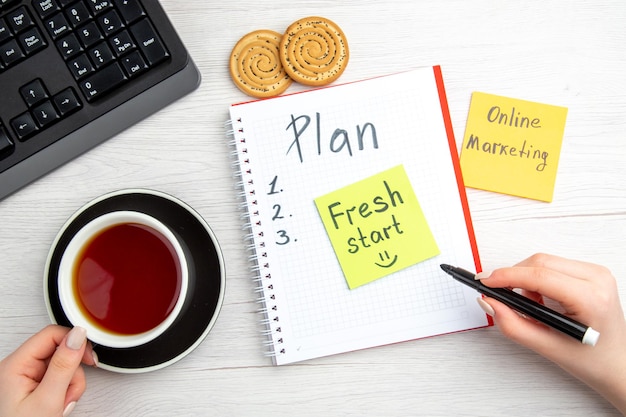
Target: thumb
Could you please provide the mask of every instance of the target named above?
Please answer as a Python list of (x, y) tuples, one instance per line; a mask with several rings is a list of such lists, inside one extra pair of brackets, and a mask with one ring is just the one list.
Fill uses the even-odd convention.
[(66, 336), (51, 358), (48, 367), (42, 380), (36, 390), (38, 395), (42, 395), (51, 398), (65, 398), (69, 387), (80, 365), (86, 346), (86, 329), (79, 327), (74, 327)]

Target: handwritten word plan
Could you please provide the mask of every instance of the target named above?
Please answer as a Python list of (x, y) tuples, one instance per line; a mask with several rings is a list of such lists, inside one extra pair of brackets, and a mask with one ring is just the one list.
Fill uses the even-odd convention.
[(493, 95), (479, 92), (474, 92), (472, 97), (461, 154), (461, 165), (466, 186), (496, 192), (550, 202), (553, 198), (560, 153), (564, 132), (567, 113), (567, 108)]

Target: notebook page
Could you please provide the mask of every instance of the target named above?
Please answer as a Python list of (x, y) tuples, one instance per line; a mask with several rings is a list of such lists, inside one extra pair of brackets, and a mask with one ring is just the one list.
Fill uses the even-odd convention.
[[(246, 195), (261, 275), (259, 285), (263, 288), (276, 364), (281, 364), (364, 348), (488, 325), (486, 316), (475, 303), (477, 293), (457, 283), (440, 270), (439, 264), (446, 263), (473, 268), (474, 260), (452, 162), (433, 68), (426, 68), (334, 87), (233, 106), (231, 113)], [(313, 199), (398, 165), (403, 165), (441, 253), (434, 257), (352, 290), (348, 287)], [(376, 141), (362, 129), (368, 123), (375, 125)], [(333, 141), (337, 128), (345, 132)], [(363, 143), (359, 146), (359, 128)]]

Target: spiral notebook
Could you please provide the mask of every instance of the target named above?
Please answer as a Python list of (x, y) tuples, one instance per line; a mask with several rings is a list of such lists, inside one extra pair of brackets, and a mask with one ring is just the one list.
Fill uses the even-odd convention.
[(440, 67), (436, 66), (268, 99), (232, 105), (230, 111), (231, 134), (241, 189), (242, 206), (248, 229), (254, 275), (263, 309), (268, 351), (277, 365), (442, 334), (483, 327), (492, 324), (476, 302), (477, 293), (449, 278), (439, 267), (442, 262), (480, 270), (480, 264), (459, 164)]

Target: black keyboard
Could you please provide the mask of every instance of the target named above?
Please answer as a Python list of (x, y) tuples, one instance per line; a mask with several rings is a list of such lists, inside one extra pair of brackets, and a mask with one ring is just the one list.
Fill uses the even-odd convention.
[(157, 0), (0, 0), (0, 199), (109, 138), (195, 89), (200, 84), (200, 74)]

